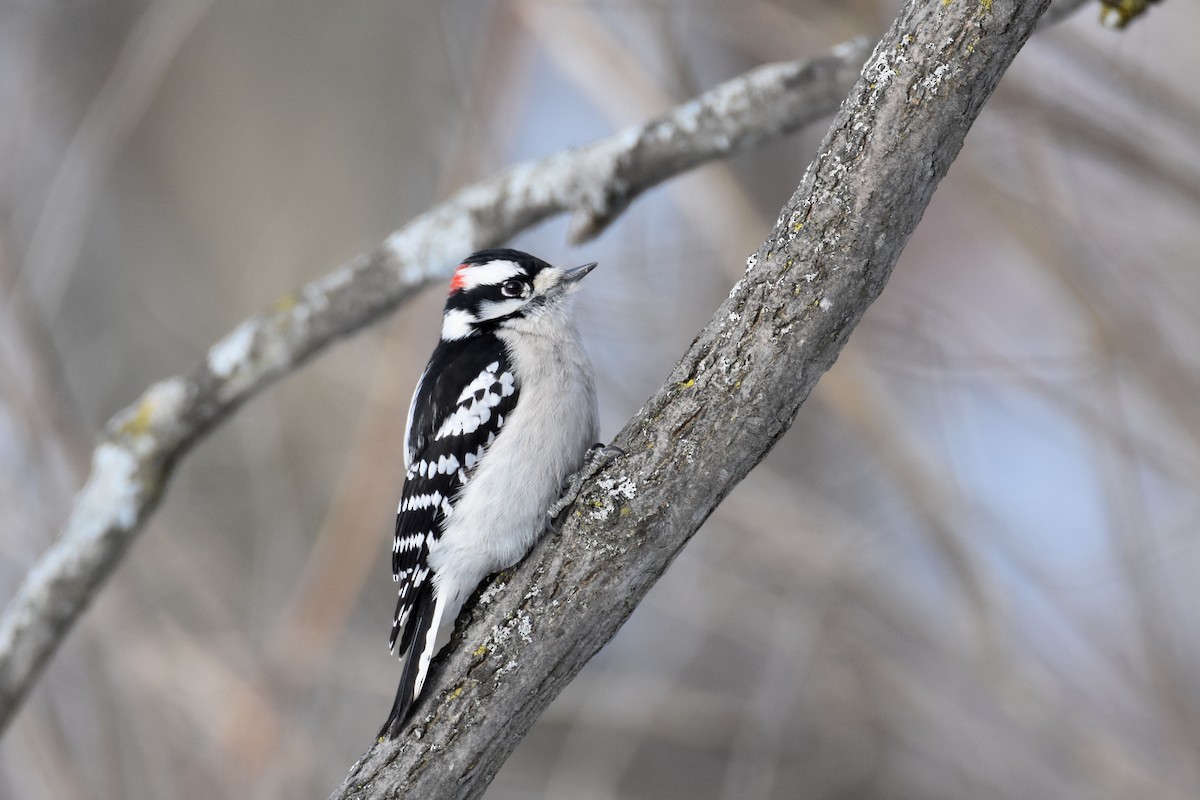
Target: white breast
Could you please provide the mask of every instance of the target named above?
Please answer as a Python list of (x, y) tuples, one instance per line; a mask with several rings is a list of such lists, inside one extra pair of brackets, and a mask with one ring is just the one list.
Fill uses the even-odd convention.
[(469, 594), (483, 577), (512, 565), (522, 558), (546, 527), (545, 511), (560, 495), (563, 481), (581, 466), (583, 456), (598, 436), (595, 392), (590, 365), (577, 333), (567, 320), (564, 309), (547, 309), (547, 313), (502, 329), (498, 334), (509, 350), (519, 385), (518, 403), (455, 503), (440, 540), (430, 549), (429, 562), (441, 585), (453, 584), (457, 590)]

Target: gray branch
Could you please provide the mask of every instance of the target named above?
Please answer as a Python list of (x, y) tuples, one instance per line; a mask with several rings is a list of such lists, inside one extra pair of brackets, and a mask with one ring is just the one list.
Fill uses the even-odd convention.
[(768, 238), (747, 263), (746, 272), (663, 386), (614, 440), (627, 454), (588, 482), (560, 536), (542, 542), (526, 560), (484, 592), (418, 707), (415, 724), (398, 739), (378, 742), (360, 760), (333, 798), (466, 798), (478, 796), (538, 715), (617, 629), (713, 509), (783, 435), (818, 378), (830, 367), (855, 324), (880, 291), (981, 107), (1047, 7), (1048, 1), (933, 2), (910, 0), (863, 69), (812, 163)]
[(190, 375), (171, 378), (155, 385), (108, 423), (102, 440), (93, 453), (89, 478), (78, 496), (59, 540), (34, 565), (0, 618), (0, 731), (4, 730), (55, 649), (109, 575), (156, 506), (176, 461), (200, 438), (260, 389), (292, 370), (334, 340), (364, 327), (433, 281), (444, 280), (458, 260), (472, 250), (497, 245), (554, 214), (571, 213), (573, 238), (595, 237), (639, 194), (669, 177), (706, 162), (757, 147), (834, 111), (870, 51), (867, 40), (854, 40), (821, 58), (761, 67), (717, 87), (657, 119), (586, 146), (519, 165), (487, 181), (468, 187), (391, 235), (383, 244), (247, 320), (210, 349), (205, 360)]

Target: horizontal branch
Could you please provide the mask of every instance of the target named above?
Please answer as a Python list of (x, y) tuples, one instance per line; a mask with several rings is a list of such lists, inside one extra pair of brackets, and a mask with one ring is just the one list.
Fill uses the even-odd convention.
[(392, 234), (383, 244), (245, 321), (210, 349), (205, 360), (189, 376), (171, 378), (155, 385), (111, 420), (93, 454), (90, 475), (57, 542), (36, 562), (0, 618), (0, 731), (4, 730), (59, 643), (109, 575), (156, 506), (175, 463), (191, 445), (254, 394), (340, 337), (361, 329), (433, 281), (444, 279), (457, 261), (472, 250), (497, 245), (552, 215), (570, 212), (572, 237), (578, 241), (598, 234), (639, 194), (660, 182), (704, 162), (733, 155), (779, 137), (835, 110), (870, 50), (867, 40), (854, 40), (821, 58), (761, 67), (721, 85), (657, 119), (586, 146), (518, 165), (484, 182), (466, 188)]
[(1046, 8), (1048, 1), (935, 2), (910, 0), (866, 64), (812, 163), (767, 239), (747, 263), (746, 272), (665, 383), (614, 440), (627, 453), (588, 482), (559, 536), (543, 540), (527, 558), (483, 593), (468, 625), (459, 631), (408, 730), (399, 739), (376, 742), (333, 795), (336, 800), (417, 797), (427, 800), (477, 797), (539, 714), (616, 630), (712, 511), (790, 426), (800, 406), (884, 284), (979, 111)]

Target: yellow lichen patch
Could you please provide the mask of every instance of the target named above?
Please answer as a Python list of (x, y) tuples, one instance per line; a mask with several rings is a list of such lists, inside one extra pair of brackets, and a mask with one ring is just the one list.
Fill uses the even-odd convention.
[(279, 298), (272, 307), (273, 311), (280, 313), (288, 312), (298, 304), (299, 300), (298, 296), (294, 293), (289, 293)]
[(149, 430), (153, 417), (153, 411), (154, 401), (149, 397), (145, 397), (139, 404), (135, 412), (121, 425), (120, 430), (122, 434), (134, 436), (144, 434)]
[(1149, 0), (1102, 0), (1101, 23), (1108, 28), (1123, 29), (1134, 19), (1146, 12), (1148, 8)]
[(449, 694), (447, 699), (452, 700), (457, 699), (463, 695), (464, 689), (462, 686), (458, 686)]
[(688, 381), (678, 383), (678, 386), (681, 390), (693, 388), (695, 385), (695, 380), (693, 379), (686, 380)]
[(477, 658), (484, 656), (488, 653), (488, 648), (486, 644), (482, 644), (473, 651), (472, 656)]

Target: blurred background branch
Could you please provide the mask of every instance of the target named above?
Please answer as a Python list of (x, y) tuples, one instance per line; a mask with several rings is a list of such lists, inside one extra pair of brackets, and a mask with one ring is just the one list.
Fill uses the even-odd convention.
[[(1197, 793), (1194, 585), (1199, 461), (1184, 388), (1197, 380), (1196, 179), (1195, 4), (1158, 3), (1119, 36), (1100, 27), (1092, 4), (1027, 46), (979, 120), (888, 286), (774, 452), (722, 504), (618, 635), (551, 706), (494, 780), (488, 796), (786, 797), (801, 784), (815, 797), (1191, 797)], [(884, 26), (896, 13), (894, 0), (650, 3), (442, 3), (433, 8), (372, 1), (350, 12), (318, 3), (156, 4), (119, 0), (102, 4), (20, 3), (0, 9), (0, 274), (6, 297), (0, 364), (0, 594), (9, 598), (61, 528), (104, 422), (160, 377), (194, 362), (266, 297), (286, 296), (463, 187), (503, 168), (645, 119), (756, 64), (795, 58)], [(178, 465), (168, 498), (53, 662), (0, 746), (0, 795), (28, 798), (289, 797), (326, 793), (378, 723), (396, 682), (379, 623), (390, 615), (385, 528), (402, 478), (397, 457), (407, 399), (430, 346), (441, 298), (436, 290), (248, 403)], [(580, 304), (583, 328), (601, 375), (604, 431), (615, 431), (659, 384), (738, 275), (730, 269), (758, 245), (818, 141), (807, 131), (679, 177), (577, 253), (562, 253), (565, 219), (522, 232), (513, 244), (557, 260), (604, 262)], [(149, 50), (140, 91), (85, 183), (94, 201), (69, 204), (80, 243), (55, 293), (22, 265), (58, 174), (119, 61)], [(153, 18), (172, 23), (176, 52), (131, 47)]]

